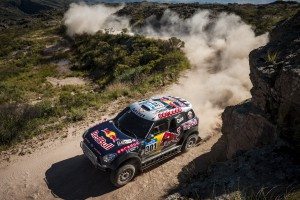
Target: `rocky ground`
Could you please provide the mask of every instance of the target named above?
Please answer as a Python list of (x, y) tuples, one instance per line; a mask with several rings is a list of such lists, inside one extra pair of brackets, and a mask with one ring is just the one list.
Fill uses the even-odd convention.
[(167, 199), (186, 199), (190, 198), (195, 199), (284, 199), (290, 193), (299, 190), (299, 178), (300, 170), (299, 163), (296, 156), (291, 157), (291, 154), (285, 144), (266, 146), (262, 148), (253, 149), (246, 152), (241, 152), (229, 161), (212, 164), (207, 171), (197, 174), (195, 178), (191, 182), (182, 184), (183, 188), (178, 192), (169, 196)]

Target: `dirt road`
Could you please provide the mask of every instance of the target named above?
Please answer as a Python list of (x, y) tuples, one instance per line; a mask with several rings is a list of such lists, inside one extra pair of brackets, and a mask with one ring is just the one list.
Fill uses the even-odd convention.
[[(178, 184), (178, 175), (181, 171), (183, 167), (187, 165), (196, 158), (210, 151), (210, 149), (219, 139), (220, 135), (215, 135), (205, 142), (186, 153), (169, 160), (160, 165), (145, 172), (136, 177), (135, 180), (123, 187), (118, 189), (112, 186), (109, 179), (109, 174), (95, 169), (87, 158), (83, 156), (80, 146), (81, 136), (86, 129), (98, 123), (104, 118), (115, 115), (117, 111), (122, 109), (122, 105), (127, 104), (132, 100), (126, 99), (122, 99), (110, 104), (104, 112), (95, 111), (96, 114), (89, 114), (88, 119), (78, 124), (74, 124), (55, 135), (64, 136), (67, 138), (51, 140), (42, 140), (44, 144), (30, 144), (29, 149), (33, 145), (33, 153), (20, 156), (12, 156), (10, 162), (0, 161), (0, 199), (52, 199), (56, 198), (67, 199), (85, 199), (90, 198), (110, 200), (111, 199), (132, 199), (136, 200), (143, 199), (161, 199), (167, 192)], [(202, 133), (201, 138), (209, 136)], [(172, 86), (167, 92), (172, 92)], [(173, 95), (179, 95), (175, 91)]]
[(103, 199), (158, 199), (164, 196), (169, 189), (175, 186), (178, 182), (177, 176), (181, 169), (198, 156), (209, 151), (212, 146), (218, 139), (220, 135), (216, 135), (206, 142), (186, 153), (179, 155), (159, 166), (137, 176), (134, 181), (123, 187), (118, 189), (114, 188), (110, 183), (108, 174), (95, 169), (87, 159), (82, 154), (79, 144), (81, 140), (81, 129), (76, 129), (74, 134), (63, 140), (56, 140), (46, 147), (38, 150), (29, 155), (19, 156), (9, 163), (1, 163), (0, 168), (0, 199), (53, 199), (56, 197), (64, 199), (84, 199), (88, 198)]

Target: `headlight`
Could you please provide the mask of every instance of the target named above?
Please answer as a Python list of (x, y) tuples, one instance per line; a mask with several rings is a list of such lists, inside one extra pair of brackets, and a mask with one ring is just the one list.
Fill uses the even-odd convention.
[(114, 154), (108, 154), (104, 156), (103, 157), (103, 161), (107, 163), (108, 163), (114, 160), (117, 155), (118, 154), (112, 153)]

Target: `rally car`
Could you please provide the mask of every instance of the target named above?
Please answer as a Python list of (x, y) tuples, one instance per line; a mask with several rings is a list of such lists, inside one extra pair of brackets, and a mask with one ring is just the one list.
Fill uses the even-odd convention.
[(170, 96), (165, 96), (139, 101), (131, 104), (122, 111), (113, 119), (101, 123), (87, 130), (83, 135), (83, 140), (81, 143), (81, 148), (86, 156), (97, 168), (111, 171), (111, 181), (115, 186), (120, 187), (131, 181), (138, 171), (141, 171), (155, 164), (180, 152), (188, 150), (196, 144), (199, 140), (198, 133), (198, 119), (195, 114), (190, 103), (182, 98)]

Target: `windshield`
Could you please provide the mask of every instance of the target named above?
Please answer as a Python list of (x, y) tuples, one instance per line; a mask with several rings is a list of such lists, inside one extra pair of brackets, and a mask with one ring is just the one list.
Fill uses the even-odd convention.
[(122, 115), (121, 116), (117, 116), (115, 120), (114, 119), (115, 124), (120, 130), (126, 134), (130, 135), (134, 137), (136, 136), (138, 138), (144, 139), (147, 134), (149, 131), (153, 123), (154, 122), (145, 119), (138, 116), (129, 109)]

